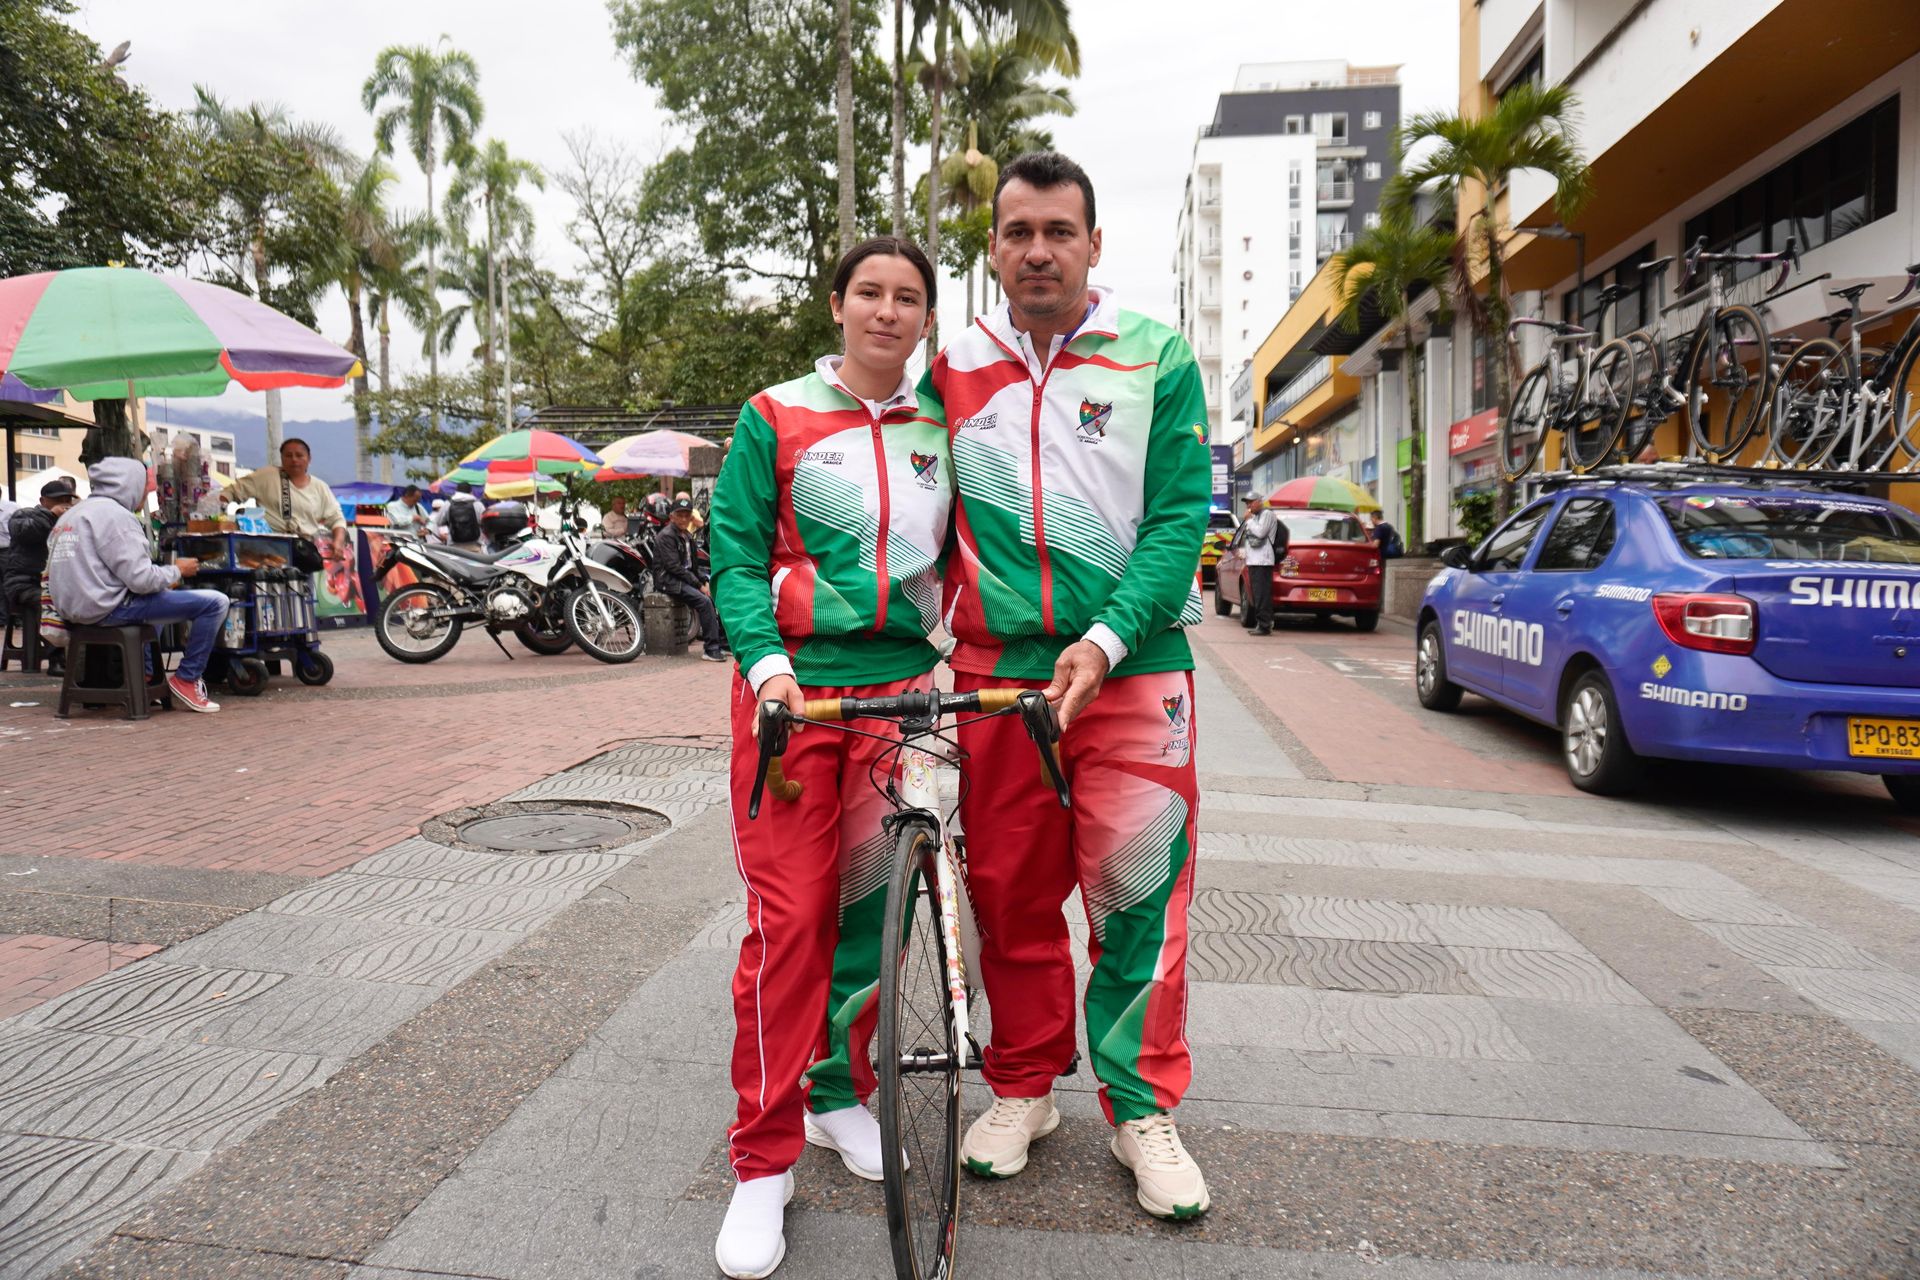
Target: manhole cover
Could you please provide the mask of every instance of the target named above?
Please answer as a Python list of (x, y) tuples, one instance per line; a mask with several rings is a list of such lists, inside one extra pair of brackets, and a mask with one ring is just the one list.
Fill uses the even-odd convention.
[(615, 818), (583, 813), (554, 812), (483, 818), (457, 827), (457, 834), (461, 844), (508, 852), (558, 853), (605, 847), (623, 842), (633, 834), (633, 824)]

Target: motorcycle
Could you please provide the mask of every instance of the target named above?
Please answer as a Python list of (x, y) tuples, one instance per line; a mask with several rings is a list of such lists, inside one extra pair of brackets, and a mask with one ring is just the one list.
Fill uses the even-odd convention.
[(519, 531), (503, 545), (484, 553), (433, 543), (408, 535), (394, 535), (380, 569), (381, 576), (405, 564), (418, 580), (388, 595), (375, 620), (376, 639), (390, 656), (407, 663), (429, 663), (451, 651), (467, 624), (480, 624), (511, 660), (499, 632), (510, 629), (535, 654), (557, 654), (573, 644), (604, 663), (628, 663), (644, 649), (644, 636), (635, 584), (622, 571), (593, 556), (584, 536), (584, 525), (569, 505), (563, 507), (560, 531), (550, 540), (531, 529)]

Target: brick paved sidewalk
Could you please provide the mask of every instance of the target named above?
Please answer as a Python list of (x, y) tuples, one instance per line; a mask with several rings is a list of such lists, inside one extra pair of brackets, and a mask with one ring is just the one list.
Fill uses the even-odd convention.
[(431, 815), (492, 800), (628, 740), (714, 742), (724, 737), (727, 667), (652, 655), (613, 668), (575, 652), (551, 658), (532, 656), (507, 637), (512, 662), (479, 633), (469, 633), (446, 659), (417, 667), (394, 662), (364, 629), (326, 637), (338, 674), (327, 689), (307, 689), (288, 675), (255, 700), (214, 691), (224, 710), (214, 717), (165, 712), (137, 724), (98, 710), (55, 720), (56, 681), (0, 673), (0, 1013), (8, 1015), (165, 943), (179, 940), (281, 894), (293, 880), (324, 876), (412, 834)]

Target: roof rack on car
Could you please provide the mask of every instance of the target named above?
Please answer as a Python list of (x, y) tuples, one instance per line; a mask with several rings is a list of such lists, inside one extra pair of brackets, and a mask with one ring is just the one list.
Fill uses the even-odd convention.
[[(1886, 484), (1902, 478), (1888, 474), (1845, 471), (1791, 470), (1735, 466), (1686, 460), (1606, 465), (1583, 473), (1568, 471), (1549, 472), (1538, 478), (1541, 490), (1551, 490), (1579, 483), (1630, 483), (1668, 485), (1710, 482), (1732, 482), (1756, 484), (1773, 488), (1825, 488), (1861, 492), (1876, 484)], [(1920, 482), (1920, 474), (1911, 478)]]

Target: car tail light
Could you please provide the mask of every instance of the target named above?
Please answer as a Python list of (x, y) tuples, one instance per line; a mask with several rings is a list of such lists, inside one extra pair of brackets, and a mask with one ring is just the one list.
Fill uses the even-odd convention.
[(1757, 612), (1753, 601), (1742, 596), (1725, 594), (1673, 594), (1654, 595), (1652, 605), (1656, 618), (1667, 637), (1679, 646), (1702, 651), (1747, 655), (1754, 651), (1757, 627)]

